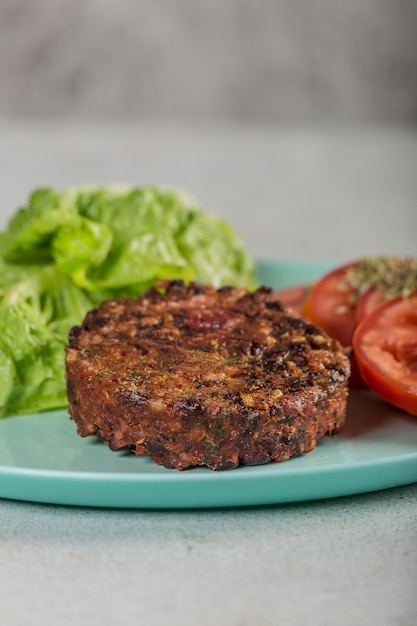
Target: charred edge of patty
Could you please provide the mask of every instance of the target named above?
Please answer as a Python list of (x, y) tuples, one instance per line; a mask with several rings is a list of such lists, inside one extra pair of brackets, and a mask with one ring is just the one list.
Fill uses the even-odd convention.
[[(154, 461), (167, 467), (181, 470), (195, 466), (206, 466), (214, 470), (230, 469), (241, 465), (256, 465), (274, 461), (278, 462), (310, 452), (321, 438), (336, 431), (343, 424), (345, 417), (345, 395), (341, 392), (330, 399), (326, 397), (318, 399), (314, 393), (306, 401), (306, 393), (298, 393), (288, 407), (275, 403), (271, 409), (263, 412), (245, 409), (232, 411), (221, 410), (215, 415), (203, 415), (194, 406), (201, 406), (190, 397), (186, 403), (181, 399), (181, 407), (174, 418), (171, 410), (171, 420), (148, 412), (135, 411), (131, 405), (124, 409), (122, 418), (116, 399), (114, 408), (105, 397), (98, 408), (95, 401), (86, 406), (90, 417), (87, 421), (77, 414), (78, 400), (70, 401), (79, 434), (83, 436), (95, 435), (115, 451), (127, 448), (136, 454), (149, 454)], [(305, 415), (296, 408), (297, 402), (305, 406)]]

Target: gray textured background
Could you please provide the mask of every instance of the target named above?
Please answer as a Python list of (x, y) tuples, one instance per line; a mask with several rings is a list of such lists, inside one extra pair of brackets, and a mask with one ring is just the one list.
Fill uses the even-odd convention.
[(417, 0), (223, 0), (218, 2), (181, 0), (0, 0), (0, 117), (28, 116), (35, 117), (158, 119), (197, 121), (209, 119), (280, 122), (417, 122)]

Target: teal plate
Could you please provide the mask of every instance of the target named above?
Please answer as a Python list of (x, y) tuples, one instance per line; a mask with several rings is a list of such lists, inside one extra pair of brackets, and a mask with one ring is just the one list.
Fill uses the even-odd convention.
[[(387, 404), (368, 390), (350, 394), (346, 425), (338, 435), (324, 438), (310, 454), (287, 461), (220, 472), (199, 468), (183, 471), (169, 470), (155, 464), (147, 457), (138, 457), (126, 452), (112, 452), (95, 438), (82, 439), (76, 434), (75, 427), (65, 410), (6, 418), (0, 421), (0, 497), (20, 500), (67, 505), (132, 508), (196, 508), (248, 506), (313, 500), (368, 492), (417, 482), (417, 419)], [(261, 282), (276, 287), (311, 281), (330, 267), (328, 263), (293, 261), (258, 261), (258, 275)]]

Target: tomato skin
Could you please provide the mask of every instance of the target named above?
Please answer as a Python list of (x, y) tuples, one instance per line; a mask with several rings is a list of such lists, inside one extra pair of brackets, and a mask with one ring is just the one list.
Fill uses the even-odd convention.
[(375, 288), (370, 288), (360, 296), (357, 302), (355, 312), (355, 321), (357, 325), (368, 315), (374, 310), (383, 302), (385, 301), (385, 293), (382, 291)]
[(355, 332), (353, 338), (353, 345), (355, 353), (362, 376), (372, 390), (389, 402), (413, 415), (417, 415), (417, 292), (406, 298), (398, 297), (384, 302), (362, 320)]
[(302, 314), (315, 324), (320, 327), (331, 336), (335, 338), (345, 347), (351, 346), (353, 333), (356, 325), (355, 316), (355, 305), (351, 298), (353, 290), (345, 281), (346, 272), (357, 264), (349, 263), (338, 268), (326, 274), (314, 284), (303, 306)]
[[(357, 265), (357, 262), (351, 262), (335, 269), (326, 274), (313, 285), (302, 307), (301, 314), (336, 339), (345, 347), (351, 347), (353, 334), (356, 327), (354, 295), (353, 289), (346, 283), (345, 278), (348, 271)], [(349, 389), (363, 389), (367, 387), (361, 375), (353, 350), (350, 357), (351, 365), (351, 374), (349, 378)]]
[(295, 285), (297, 286), (285, 288), (275, 292), (275, 294), (285, 307), (290, 309), (293, 313), (301, 315), (304, 305), (306, 299), (308, 295), (311, 288), (309, 285)]

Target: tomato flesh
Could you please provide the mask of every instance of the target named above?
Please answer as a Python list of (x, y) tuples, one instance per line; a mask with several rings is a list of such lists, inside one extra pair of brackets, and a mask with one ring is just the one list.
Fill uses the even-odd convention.
[(358, 326), (353, 337), (353, 345), (359, 368), (364, 379), (372, 390), (389, 402), (413, 415), (417, 415), (417, 293), (405, 298), (397, 298), (384, 302), (366, 317)]

